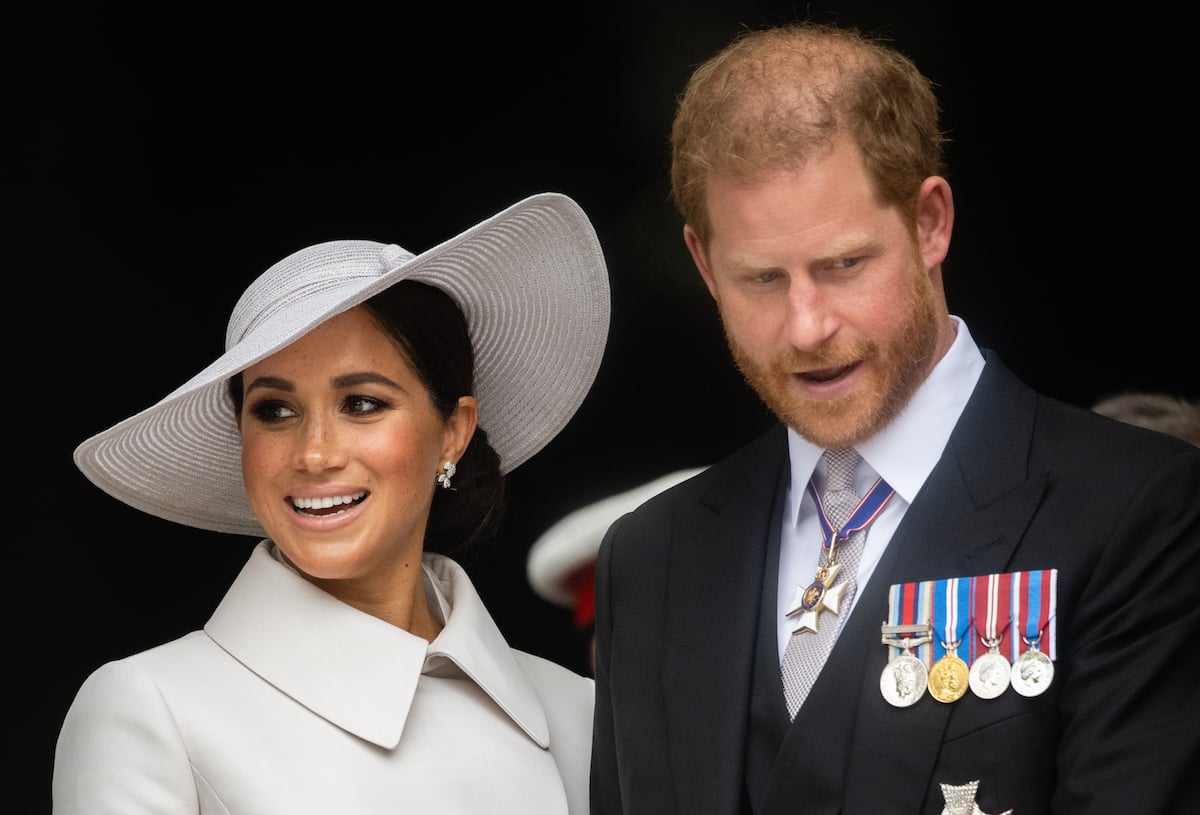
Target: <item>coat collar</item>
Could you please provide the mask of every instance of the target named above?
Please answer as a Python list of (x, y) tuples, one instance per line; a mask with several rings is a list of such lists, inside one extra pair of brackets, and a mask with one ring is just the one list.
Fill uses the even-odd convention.
[(273, 545), (266, 539), (259, 544), (206, 625), (207, 635), (248, 669), (308, 709), (346, 731), (388, 750), (397, 747), (422, 674), (442, 674), (455, 667), (478, 685), (532, 739), (543, 748), (550, 746), (546, 715), (534, 689), (462, 568), (447, 557), (425, 554), (423, 561), (427, 593), (445, 618), (444, 630), (431, 643), (341, 602), (316, 587), (272, 554)]

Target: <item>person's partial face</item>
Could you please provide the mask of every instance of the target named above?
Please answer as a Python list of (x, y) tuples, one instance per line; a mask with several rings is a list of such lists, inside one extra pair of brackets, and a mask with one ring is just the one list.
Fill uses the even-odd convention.
[(689, 226), (684, 239), (719, 309), (730, 349), (743, 375), (780, 419), (814, 444), (824, 447), (850, 446), (867, 439), (897, 416), (953, 340), (954, 328), (946, 309), (939, 268), (948, 248), (953, 215), (950, 189), (943, 178), (928, 178), (921, 187), (915, 236), (896, 209), (878, 204), (856, 147), (840, 138), (829, 152), (796, 171), (746, 185), (723, 177), (709, 178), (707, 196), (712, 238), (706, 252)]
[(435, 410), (430, 395), (400, 350), (363, 307), (356, 307), (327, 321), (291, 345), (244, 371), (245, 405), (240, 419), (244, 481), (251, 508), (283, 555), (314, 582), (334, 594), (386, 592), (405, 571), (410, 584), (418, 569), (436, 476), (445, 461), (458, 461), (475, 428), (475, 400), (465, 396), (448, 422)]

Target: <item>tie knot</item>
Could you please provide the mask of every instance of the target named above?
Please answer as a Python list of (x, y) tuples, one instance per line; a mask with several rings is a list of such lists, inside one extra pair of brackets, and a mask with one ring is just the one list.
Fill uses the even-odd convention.
[(824, 454), (826, 464), (826, 492), (847, 491), (854, 493), (854, 475), (861, 458), (853, 448), (827, 449)]

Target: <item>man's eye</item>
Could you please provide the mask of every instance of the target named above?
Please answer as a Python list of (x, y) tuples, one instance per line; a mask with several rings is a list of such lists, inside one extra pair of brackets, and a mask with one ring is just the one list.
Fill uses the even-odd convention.
[(771, 283), (781, 278), (782, 274), (777, 271), (765, 271), (754, 276), (753, 281), (757, 283)]

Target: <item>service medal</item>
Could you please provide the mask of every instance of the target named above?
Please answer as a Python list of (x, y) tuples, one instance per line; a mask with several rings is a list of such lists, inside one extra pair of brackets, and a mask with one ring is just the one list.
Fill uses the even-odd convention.
[(883, 698), (890, 704), (896, 707), (907, 707), (917, 702), (926, 690), (928, 680), (926, 667), (923, 661), (910, 653), (905, 653), (890, 660), (880, 676), (880, 687)]
[(1056, 599), (1057, 576), (1056, 569), (1022, 573), (1020, 582), (1014, 578), (1014, 596), (1021, 598), (1020, 608), (1016, 610), (1018, 631), (1024, 632), (1020, 638), (1027, 649), (1014, 660), (1010, 679), (1013, 689), (1022, 696), (1031, 697), (1044, 693), (1054, 676)]
[(949, 651), (934, 664), (928, 675), (928, 685), (931, 697), (941, 702), (948, 703), (956, 701), (962, 697), (968, 688), (969, 678), (969, 672), (967, 664), (953, 652)]
[(988, 651), (977, 657), (970, 667), (968, 681), (971, 691), (978, 697), (984, 699), (993, 699), (1003, 694), (1010, 684), (1011, 665), (993, 644)]
[(974, 578), (973, 591), (976, 623), (984, 627), (979, 633), (979, 641), (987, 650), (977, 655), (971, 663), (969, 674), (969, 687), (976, 696), (982, 699), (993, 699), (1003, 694), (1010, 684), (1011, 664), (1007, 655), (1011, 642), (1012, 574), (993, 574)]
[(943, 652), (929, 670), (928, 683), (930, 695), (940, 702), (951, 703), (961, 698), (968, 689), (968, 665), (957, 654), (957, 650), (971, 624), (970, 615), (971, 607), (970, 603), (971, 581), (966, 578), (950, 578), (934, 582), (934, 600), (935, 630), (941, 630), (942, 636), (937, 642)]
[(912, 649), (931, 642), (930, 628), (928, 624), (886, 624), (881, 625), (882, 643), (892, 648), (900, 649), (900, 653), (889, 660), (880, 677), (880, 689), (883, 697), (890, 705), (903, 708), (915, 704), (925, 692), (928, 682), (928, 670), (924, 661), (912, 653)]
[(1030, 697), (1039, 695), (1045, 691), (1052, 682), (1054, 671), (1053, 661), (1045, 654), (1038, 650), (1035, 643), (1031, 648), (1020, 655), (1013, 665), (1011, 673), (1011, 683), (1014, 690), (1023, 696)]

